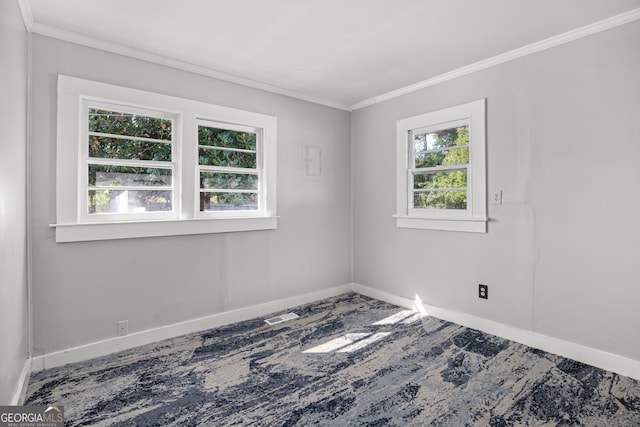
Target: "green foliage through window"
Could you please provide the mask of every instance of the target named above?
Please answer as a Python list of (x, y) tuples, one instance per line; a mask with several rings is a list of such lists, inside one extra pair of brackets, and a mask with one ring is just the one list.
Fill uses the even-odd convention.
[(251, 153), (214, 149), (216, 148), (199, 148), (199, 164), (202, 165), (228, 167), (240, 168), (255, 169), (257, 165), (256, 153)]
[(111, 111), (96, 109), (89, 109), (89, 132), (96, 132), (104, 134), (119, 135), (133, 137), (138, 137), (169, 141), (172, 139), (172, 124), (171, 120), (122, 112)]
[(198, 126), (199, 160), (199, 165), (253, 169), (257, 168), (257, 137), (256, 133), (204, 126)]
[(199, 145), (204, 145), (209, 146), (256, 151), (256, 133), (238, 131), (220, 128), (204, 126), (198, 126), (198, 141)]
[(95, 135), (89, 136), (89, 157), (96, 158), (108, 158), (130, 160), (165, 161), (171, 162), (172, 157), (172, 149), (171, 144), (165, 143), (159, 143), (117, 138), (103, 137)]

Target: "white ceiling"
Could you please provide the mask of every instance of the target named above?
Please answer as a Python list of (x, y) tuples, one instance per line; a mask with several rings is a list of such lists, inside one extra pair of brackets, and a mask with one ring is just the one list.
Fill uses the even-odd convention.
[(638, 19), (640, 0), (124, 0), (20, 0), (30, 31), (168, 64), (173, 64), (227, 79), (347, 109), (387, 93), (579, 28), (623, 14)]

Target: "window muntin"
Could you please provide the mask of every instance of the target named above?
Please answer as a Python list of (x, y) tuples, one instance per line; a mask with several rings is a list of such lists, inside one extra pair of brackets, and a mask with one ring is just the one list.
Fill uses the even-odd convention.
[(209, 121), (199, 120), (198, 125), (198, 166), (200, 190), (200, 198), (199, 211), (212, 213), (231, 212), (239, 213), (247, 211), (259, 212), (263, 209), (261, 197), (262, 180), (261, 129), (257, 128)]
[(397, 227), (457, 231), (486, 232), (486, 204), (485, 99), (465, 104), (398, 120), (397, 126), (397, 192), (396, 223)]
[(83, 218), (88, 221), (96, 221), (143, 218), (164, 218), (175, 215), (176, 181), (174, 164), (172, 160), (175, 147), (174, 126), (175, 117), (167, 113), (145, 110), (127, 106), (87, 100), (84, 104), (83, 118), (86, 135), (81, 139), (88, 142), (82, 151), (84, 168), (81, 175), (82, 193), (86, 195), (86, 207), (81, 207)]

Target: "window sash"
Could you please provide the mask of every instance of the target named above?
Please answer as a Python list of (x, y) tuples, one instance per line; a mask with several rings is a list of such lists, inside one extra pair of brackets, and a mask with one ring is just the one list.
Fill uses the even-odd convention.
[[(228, 166), (201, 165), (199, 155), (197, 160), (196, 177), (199, 197), (196, 212), (197, 217), (256, 216), (265, 215), (265, 197), (263, 165), (263, 129), (256, 127), (204, 119), (200, 119), (196, 122), (198, 129), (198, 139), (199, 137), (199, 128), (203, 127), (255, 134), (256, 138), (256, 149), (254, 150), (214, 145), (197, 144), (198, 150), (202, 149), (252, 154), (256, 154), (256, 167), (252, 168)], [(204, 209), (201, 201), (203, 194), (213, 194), (257, 194), (257, 204), (256, 209), (227, 209), (223, 210), (209, 209)], [(254, 175), (257, 179), (257, 189), (236, 189), (202, 188), (201, 173), (222, 173), (244, 175)], [(222, 206), (227, 204), (219, 204)]]
[[(82, 160), (78, 163), (81, 168), (79, 172), (79, 205), (80, 217), (83, 222), (99, 222), (119, 220), (140, 220), (173, 219), (178, 217), (179, 197), (177, 190), (180, 186), (180, 177), (176, 172), (176, 160), (177, 156), (176, 144), (179, 139), (176, 130), (179, 125), (179, 118), (176, 114), (150, 109), (146, 109), (122, 103), (106, 102), (89, 98), (83, 98), (81, 102), (80, 139), (80, 153)], [(89, 130), (89, 114), (91, 110), (102, 110), (171, 121), (171, 139), (152, 138), (122, 134), (114, 134)], [(150, 211), (146, 210), (135, 212), (129, 211), (97, 213), (91, 212), (92, 208), (90, 197), (91, 193), (102, 192), (130, 192), (170, 192), (171, 210)], [(163, 160), (151, 160), (123, 159), (108, 157), (94, 157), (90, 156), (88, 145), (90, 136), (120, 140), (140, 141), (161, 144), (169, 144), (171, 148), (171, 161)], [(89, 169), (91, 165), (137, 168), (158, 169), (170, 171), (171, 185), (89, 185)]]
[[(471, 167), (472, 161), (470, 149), (469, 154), (469, 161), (463, 164), (449, 165), (443, 165), (421, 168), (415, 168), (416, 159), (414, 138), (416, 134), (430, 133), (462, 126), (468, 126), (470, 129), (470, 120), (464, 119), (415, 130), (409, 130), (407, 133), (407, 144), (409, 153), (408, 164), (412, 167), (407, 170), (407, 210), (409, 214), (418, 216), (431, 215), (437, 216), (444, 215), (449, 215), (453, 217), (468, 216), (472, 208), (471, 199), (473, 194), (468, 190), (472, 187), (469, 181), (472, 179), (473, 172)], [(466, 209), (460, 209), (420, 207), (415, 206), (414, 193), (439, 192), (448, 192), (447, 191), (466, 192)], [(453, 171), (466, 170), (467, 185), (465, 187), (433, 188), (418, 189), (414, 188), (414, 177), (417, 175), (426, 175)], [(469, 144), (451, 146), (423, 152), (428, 153), (444, 152), (456, 149), (467, 148), (471, 147), (471, 137)]]

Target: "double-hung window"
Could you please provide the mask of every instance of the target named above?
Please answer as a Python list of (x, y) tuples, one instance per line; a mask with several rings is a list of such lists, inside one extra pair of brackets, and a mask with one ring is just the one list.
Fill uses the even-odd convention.
[(458, 211), (466, 211), (468, 199), (469, 145), (469, 123), (465, 120), (457, 122), (449, 122), (442, 130), (442, 125), (417, 129), (409, 131), (410, 147), (410, 159), (411, 163), (408, 172), (412, 214), (421, 209), (444, 209)]
[(198, 124), (198, 165), (200, 189), (199, 199), (200, 203), (199, 208), (200, 212), (232, 212), (234, 216), (245, 212), (249, 213), (259, 211), (264, 202), (260, 191), (262, 182), (261, 131), (257, 128), (200, 120)]
[(484, 111), (484, 100), (399, 120), (397, 126), (397, 227), (458, 231), (486, 232), (485, 122)]
[(56, 195), (56, 242), (62, 242), (274, 229), (277, 225), (275, 190), (276, 117), (165, 95), (59, 75)]
[(179, 119), (176, 115), (86, 100), (83, 110), (82, 130), (87, 133), (80, 138), (86, 142), (80, 149), (84, 166), (81, 172), (80, 182), (82, 189), (81, 194), (86, 195), (86, 206), (80, 206), (83, 221), (105, 221), (109, 220), (175, 218), (177, 213), (176, 198), (177, 170), (175, 149), (176, 145), (173, 130)]

